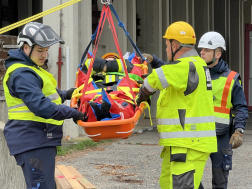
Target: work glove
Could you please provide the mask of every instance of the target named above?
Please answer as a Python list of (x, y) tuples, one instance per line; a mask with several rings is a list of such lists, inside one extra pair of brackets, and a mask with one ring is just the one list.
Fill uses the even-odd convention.
[(150, 102), (150, 96), (153, 94), (155, 94), (150, 92), (143, 86), (139, 89), (139, 93), (136, 99), (137, 106), (140, 106), (141, 102), (146, 101), (150, 104), (151, 100)]
[(72, 95), (74, 91), (76, 88), (72, 88), (66, 91), (67, 95), (66, 98), (67, 100), (71, 100)]
[(149, 54), (142, 54), (145, 59), (147, 60), (148, 64), (150, 64), (153, 60), (153, 56)]
[(148, 99), (144, 100), (141, 100), (143, 99), (139, 98), (139, 94), (136, 98), (136, 101), (138, 108), (143, 101), (147, 101), (147, 102), (149, 105), (150, 106), (151, 105), (151, 101), (150, 96)]
[(149, 74), (144, 74), (140, 76), (142, 76), (142, 78), (145, 78), (149, 76)]
[(85, 113), (79, 112), (79, 113), (78, 117), (74, 118), (73, 119), (74, 123), (77, 124), (77, 121), (80, 120), (86, 122), (88, 120), (88, 116), (86, 115), (86, 111)]
[(243, 133), (242, 135), (239, 131), (235, 131), (235, 132), (231, 137), (229, 144), (231, 145), (232, 143), (232, 149), (235, 149), (241, 146), (243, 142)]

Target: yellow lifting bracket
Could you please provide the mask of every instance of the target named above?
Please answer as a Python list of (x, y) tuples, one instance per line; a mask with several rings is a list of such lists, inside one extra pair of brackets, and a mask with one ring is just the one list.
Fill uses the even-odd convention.
[(5, 27), (1, 28), (0, 30), (0, 34), (1, 34), (16, 28), (30, 22), (45, 16), (59, 10), (76, 3), (80, 1), (83, 1), (81, 0), (72, 0), (70, 1), (55, 7), (48, 10), (35, 15), (28, 18), (24, 19), (20, 21)]

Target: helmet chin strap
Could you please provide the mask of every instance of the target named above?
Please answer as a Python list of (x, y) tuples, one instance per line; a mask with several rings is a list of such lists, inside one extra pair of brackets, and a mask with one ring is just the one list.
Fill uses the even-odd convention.
[(173, 53), (172, 46), (172, 40), (170, 40), (171, 46), (172, 60), (172, 62), (175, 55), (183, 46), (179, 45), (181, 46)]
[(49, 54), (47, 54), (47, 57), (44, 63), (45, 64), (49, 63), (48, 62)]
[(215, 50), (217, 49), (214, 49), (214, 52), (212, 61), (208, 63), (206, 63), (208, 66), (211, 65), (216, 61), (215, 56)]
[(31, 55), (35, 45), (32, 45), (31, 50), (29, 54), (29, 58), (31, 58)]

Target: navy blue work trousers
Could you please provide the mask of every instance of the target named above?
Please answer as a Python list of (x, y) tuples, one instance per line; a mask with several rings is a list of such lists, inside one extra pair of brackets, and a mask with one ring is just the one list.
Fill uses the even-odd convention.
[[(212, 188), (215, 189), (227, 189), (228, 178), (229, 172), (232, 168), (232, 157), (233, 151), (232, 153), (231, 145), (229, 145), (229, 142), (231, 137), (230, 132), (228, 132), (222, 135), (217, 135), (217, 138), (218, 152), (214, 153), (211, 154), (210, 157), (212, 164)], [(199, 189), (204, 189), (204, 188), (201, 182)]]
[(14, 156), (17, 162), (17, 165), (21, 166), (25, 180), (27, 185), (27, 189), (56, 189), (56, 186), (54, 178), (55, 168), (55, 158), (57, 154), (57, 152), (56, 147), (45, 147), (43, 148), (42, 148), (31, 150), (18, 154)]

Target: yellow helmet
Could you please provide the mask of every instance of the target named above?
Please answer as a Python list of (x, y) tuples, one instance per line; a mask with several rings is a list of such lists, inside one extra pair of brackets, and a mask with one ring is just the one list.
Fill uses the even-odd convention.
[(196, 39), (194, 30), (191, 25), (185, 22), (181, 21), (177, 22), (175, 22), (168, 27), (164, 36), (162, 37), (168, 39), (173, 39), (178, 41), (182, 44), (194, 44), (196, 43)]

